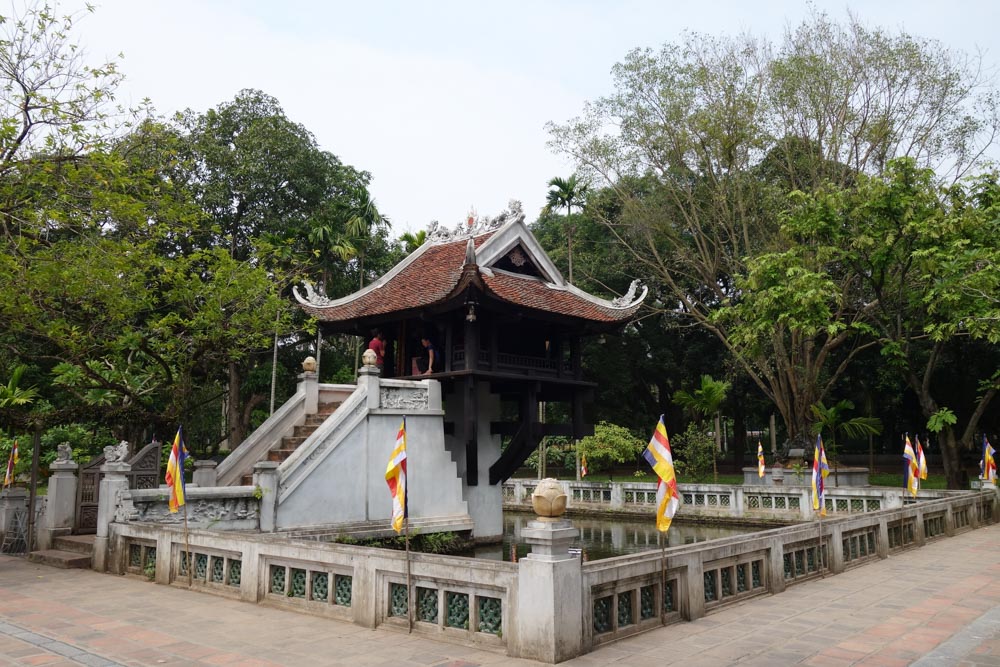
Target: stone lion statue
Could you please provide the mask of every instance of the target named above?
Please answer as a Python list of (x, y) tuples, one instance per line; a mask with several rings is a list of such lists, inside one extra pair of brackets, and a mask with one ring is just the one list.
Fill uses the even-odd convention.
[(106, 446), (104, 449), (105, 463), (117, 463), (124, 462), (128, 454), (129, 446), (128, 441), (122, 440), (115, 446)]
[(57, 452), (56, 463), (67, 463), (72, 461), (72, 447), (68, 442), (64, 442), (57, 445)]

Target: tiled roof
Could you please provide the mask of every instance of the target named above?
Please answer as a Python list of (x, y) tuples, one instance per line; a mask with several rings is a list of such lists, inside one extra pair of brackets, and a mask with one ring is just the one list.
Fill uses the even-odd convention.
[[(398, 272), (353, 296), (343, 298), (328, 306), (301, 304), (304, 310), (321, 321), (341, 322), (387, 314), (431, 305), (439, 302), (452, 293), (462, 275), (468, 239), (429, 246)], [(627, 321), (638, 309), (638, 304), (626, 309), (605, 306), (565, 289), (537, 279), (512, 275), (499, 271), (479, 274), (489, 292), (505, 302), (538, 310), (596, 322), (613, 323)], [(477, 249), (491, 237), (491, 232), (474, 238)]]
[(629, 319), (639, 308), (638, 304), (628, 309), (614, 308), (601, 305), (564, 289), (556, 288), (550, 284), (537, 279), (519, 277), (496, 271), (492, 276), (482, 276), (489, 291), (505, 301), (534, 309), (597, 322), (619, 322)]

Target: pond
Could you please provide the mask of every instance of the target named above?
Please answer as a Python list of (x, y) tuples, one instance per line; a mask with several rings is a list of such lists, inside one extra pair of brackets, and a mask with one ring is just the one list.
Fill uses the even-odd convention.
[[(658, 549), (658, 534), (653, 517), (632, 517), (596, 518), (574, 516), (568, 517), (581, 534), (573, 546), (581, 550), (584, 560), (594, 560), (638, 552)], [(529, 553), (529, 547), (520, 537), (522, 529), (536, 517), (532, 513), (504, 512), (504, 532), (503, 543), (499, 545), (484, 545), (475, 549), (475, 557), (508, 561), (519, 559)], [(672, 547), (757, 531), (761, 528), (686, 522), (675, 520), (666, 535), (666, 547)]]

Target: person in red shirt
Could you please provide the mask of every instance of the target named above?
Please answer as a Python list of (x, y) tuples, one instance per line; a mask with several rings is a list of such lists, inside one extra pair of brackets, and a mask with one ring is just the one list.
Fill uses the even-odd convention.
[(373, 330), (373, 337), (367, 347), (376, 353), (376, 365), (380, 370), (384, 370), (385, 352), (385, 341), (383, 333), (378, 329)]

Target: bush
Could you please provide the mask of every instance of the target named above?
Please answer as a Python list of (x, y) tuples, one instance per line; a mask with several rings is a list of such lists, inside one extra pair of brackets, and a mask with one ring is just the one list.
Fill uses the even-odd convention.
[(679, 481), (690, 482), (706, 481), (712, 478), (713, 470), (713, 454), (715, 447), (715, 442), (713, 438), (703, 431), (695, 424), (691, 422), (683, 434), (676, 436), (671, 443), (675, 464), (675, 468)]

